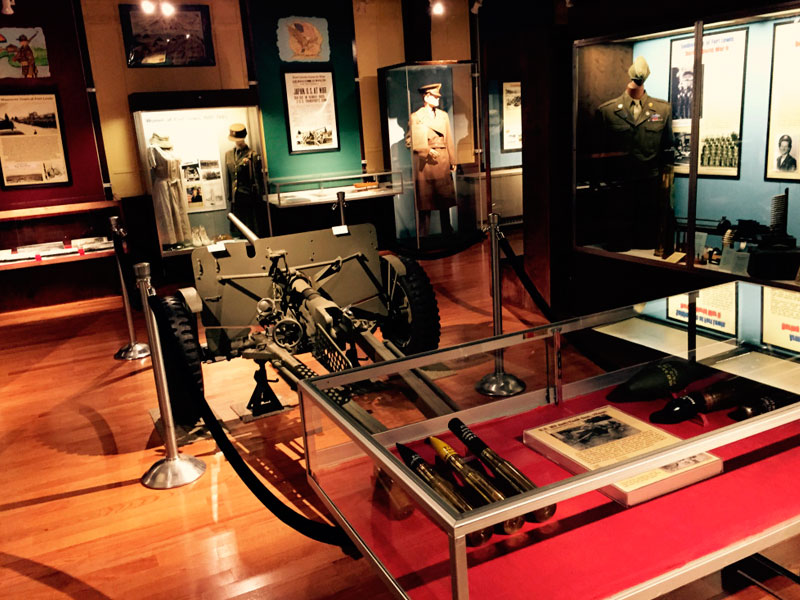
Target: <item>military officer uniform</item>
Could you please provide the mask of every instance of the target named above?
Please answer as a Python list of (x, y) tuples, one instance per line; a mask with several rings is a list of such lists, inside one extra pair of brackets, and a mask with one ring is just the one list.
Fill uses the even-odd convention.
[[(449, 116), (447, 112), (424, 106), (410, 115), (406, 144), (413, 151), (412, 166), (416, 185), (417, 211), (446, 210), (455, 205), (454, 188), (451, 171), (456, 161)], [(434, 88), (437, 94), (440, 86), (437, 84), (420, 88), (422, 89)]]
[(599, 106), (596, 113), (597, 127), (599, 134), (597, 153), (599, 167), (596, 172), (599, 180), (610, 187), (610, 219), (611, 227), (608, 249), (653, 248), (657, 245), (659, 222), (659, 199), (664, 196), (662, 176), (674, 160), (671, 104), (643, 93), (638, 103), (625, 91), (622, 95)]
[[(228, 175), (232, 211), (243, 223), (260, 237), (264, 237), (267, 233), (266, 228), (266, 212), (267, 208), (263, 200), (262, 164), (260, 155), (243, 142), (247, 134), (244, 124), (235, 124), (230, 127), (229, 140), (234, 141), (239, 141), (235, 147), (227, 151), (225, 157), (225, 162)], [(233, 225), (230, 230), (236, 234), (241, 233)]]

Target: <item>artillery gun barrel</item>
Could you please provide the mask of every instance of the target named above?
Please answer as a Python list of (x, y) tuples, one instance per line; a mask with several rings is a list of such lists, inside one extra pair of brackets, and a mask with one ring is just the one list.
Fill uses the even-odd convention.
[(239, 230), (251, 244), (255, 246), (255, 242), (259, 239), (257, 235), (242, 222), (237, 216), (232, 213), (228, 213), (227, 217)]

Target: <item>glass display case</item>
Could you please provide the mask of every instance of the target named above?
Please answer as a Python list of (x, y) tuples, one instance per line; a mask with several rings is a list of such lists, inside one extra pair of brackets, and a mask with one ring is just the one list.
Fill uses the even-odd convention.
[(259, 115), (256, 105), (225, 105), (225, 98), (216, 98), (216, 105), (190, 108), (194, 103), (167, 102), (162, 109), (152, 100), (135, 103), (147, 107), (137, 110), (132, 102), (139, 155), (148, 192), (153, 198), (155, 218), (162, 254), (167, 255), (188, 252), (193, 248), (241, 236), (227, 219), (227, 213), (232, 211), (260, 236), (268, 235), (268, 220), (264, 171), (265, 165)]
[[(653, 261), (789, 283), (797, 280), (800, 256), (795, 237), (800, 234), (800, 213), (792, 208), (800, 191), (795, 139), (800, 125), (794, 105), (796, 79), (788, 74), (800, 48), (798, 9), (720, 22), (697, 22), (694, 27), (622, 39), (580, 40), (574, 46), (575, 126), (575, 245), (584, 252), (609, 252), (628, 259)], [(693, 50), (702, 43), (702, 54)]]
[(395, 201), (395, 216), (399, 240), (415, 240), (419, 247), (426, 240), (434, 245), (444, 235), (474, 231), (481, 187), (466, 178), (477, 173), (475, 109), (476, 105), (475, 66), (472, 62), (437, 61), (432, 62), (397, 65), (379, 69), (379, 89), (381, 96), (381, 122), (386, 170), (400, 171), (407, 184), (405, 193)]
[[(398, 598), (651, 598), (705, 575), (800, 532), (795, 475), (800, 464), (800, 376), (800, 293), (741, 281), (300, 382), (300, 392), (309, 482), (359, 548), (374, 564)], [(475, 389), (482, 376), (497, 370), (517, 376), (525, 390), (512, 397), (490, 398)], [(605, 371), (586, 358), (592, 351), (619, 358), (620, 367)]]

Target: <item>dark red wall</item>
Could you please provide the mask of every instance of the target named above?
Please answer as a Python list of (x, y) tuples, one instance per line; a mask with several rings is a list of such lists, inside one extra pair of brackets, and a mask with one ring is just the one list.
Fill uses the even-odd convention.
[(16, 3), (13, 16), (0, 15), (0, 27), (41, 27), (46, 41), (51, 77), (31, 80), (22, 78), (0, 79), (0, 93), (16, 92), (31, 93), (57, 91), (61, 109), (60, 119), (66, 145), (65, 149), (72, 180), (69, 185), (40, 186), (15, 189), (11, 188), (0, 190), (0, 211), (105, 199), (83, 69), (83, 65), (76, 28), (72, 2), (68, 0), (56, 1), (40, 1), (27, 0)]

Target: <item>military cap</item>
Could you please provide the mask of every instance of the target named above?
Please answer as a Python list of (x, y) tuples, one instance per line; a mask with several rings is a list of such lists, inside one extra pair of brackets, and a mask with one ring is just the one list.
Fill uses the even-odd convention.
[(789, 135), (785, 134), (779, 138), (778, 146), (779, 144), (779, 147), (781, 143), (785, 141), (788, 142), (789, 147), (791, 148), (792, 146), (792, 139)]
[(231, 141), (235, 141), (246, 138), (247, 134), (246, 126), (241, 123), (236, 123), (229, 126), (229, 134), (228, 139)]
[(423, 96), (429, 94), (433, 95), (437, 97), (442, 97), (441, 90), (441, 83), (433, 83), (435, 84), (430, 84), (419, 87), (419, 91)]
[(24, 34), (21, 34), (16, 40), (21, 42), (24, 41), (29, 41), (28, 37)]
[(628, 72), (630, 77), (637, 85), (641, 86), (648, 77), (650, 73), (649, 65), (643, 57), (639, 56), (634, 60), (633, 64), (629, 67)]

